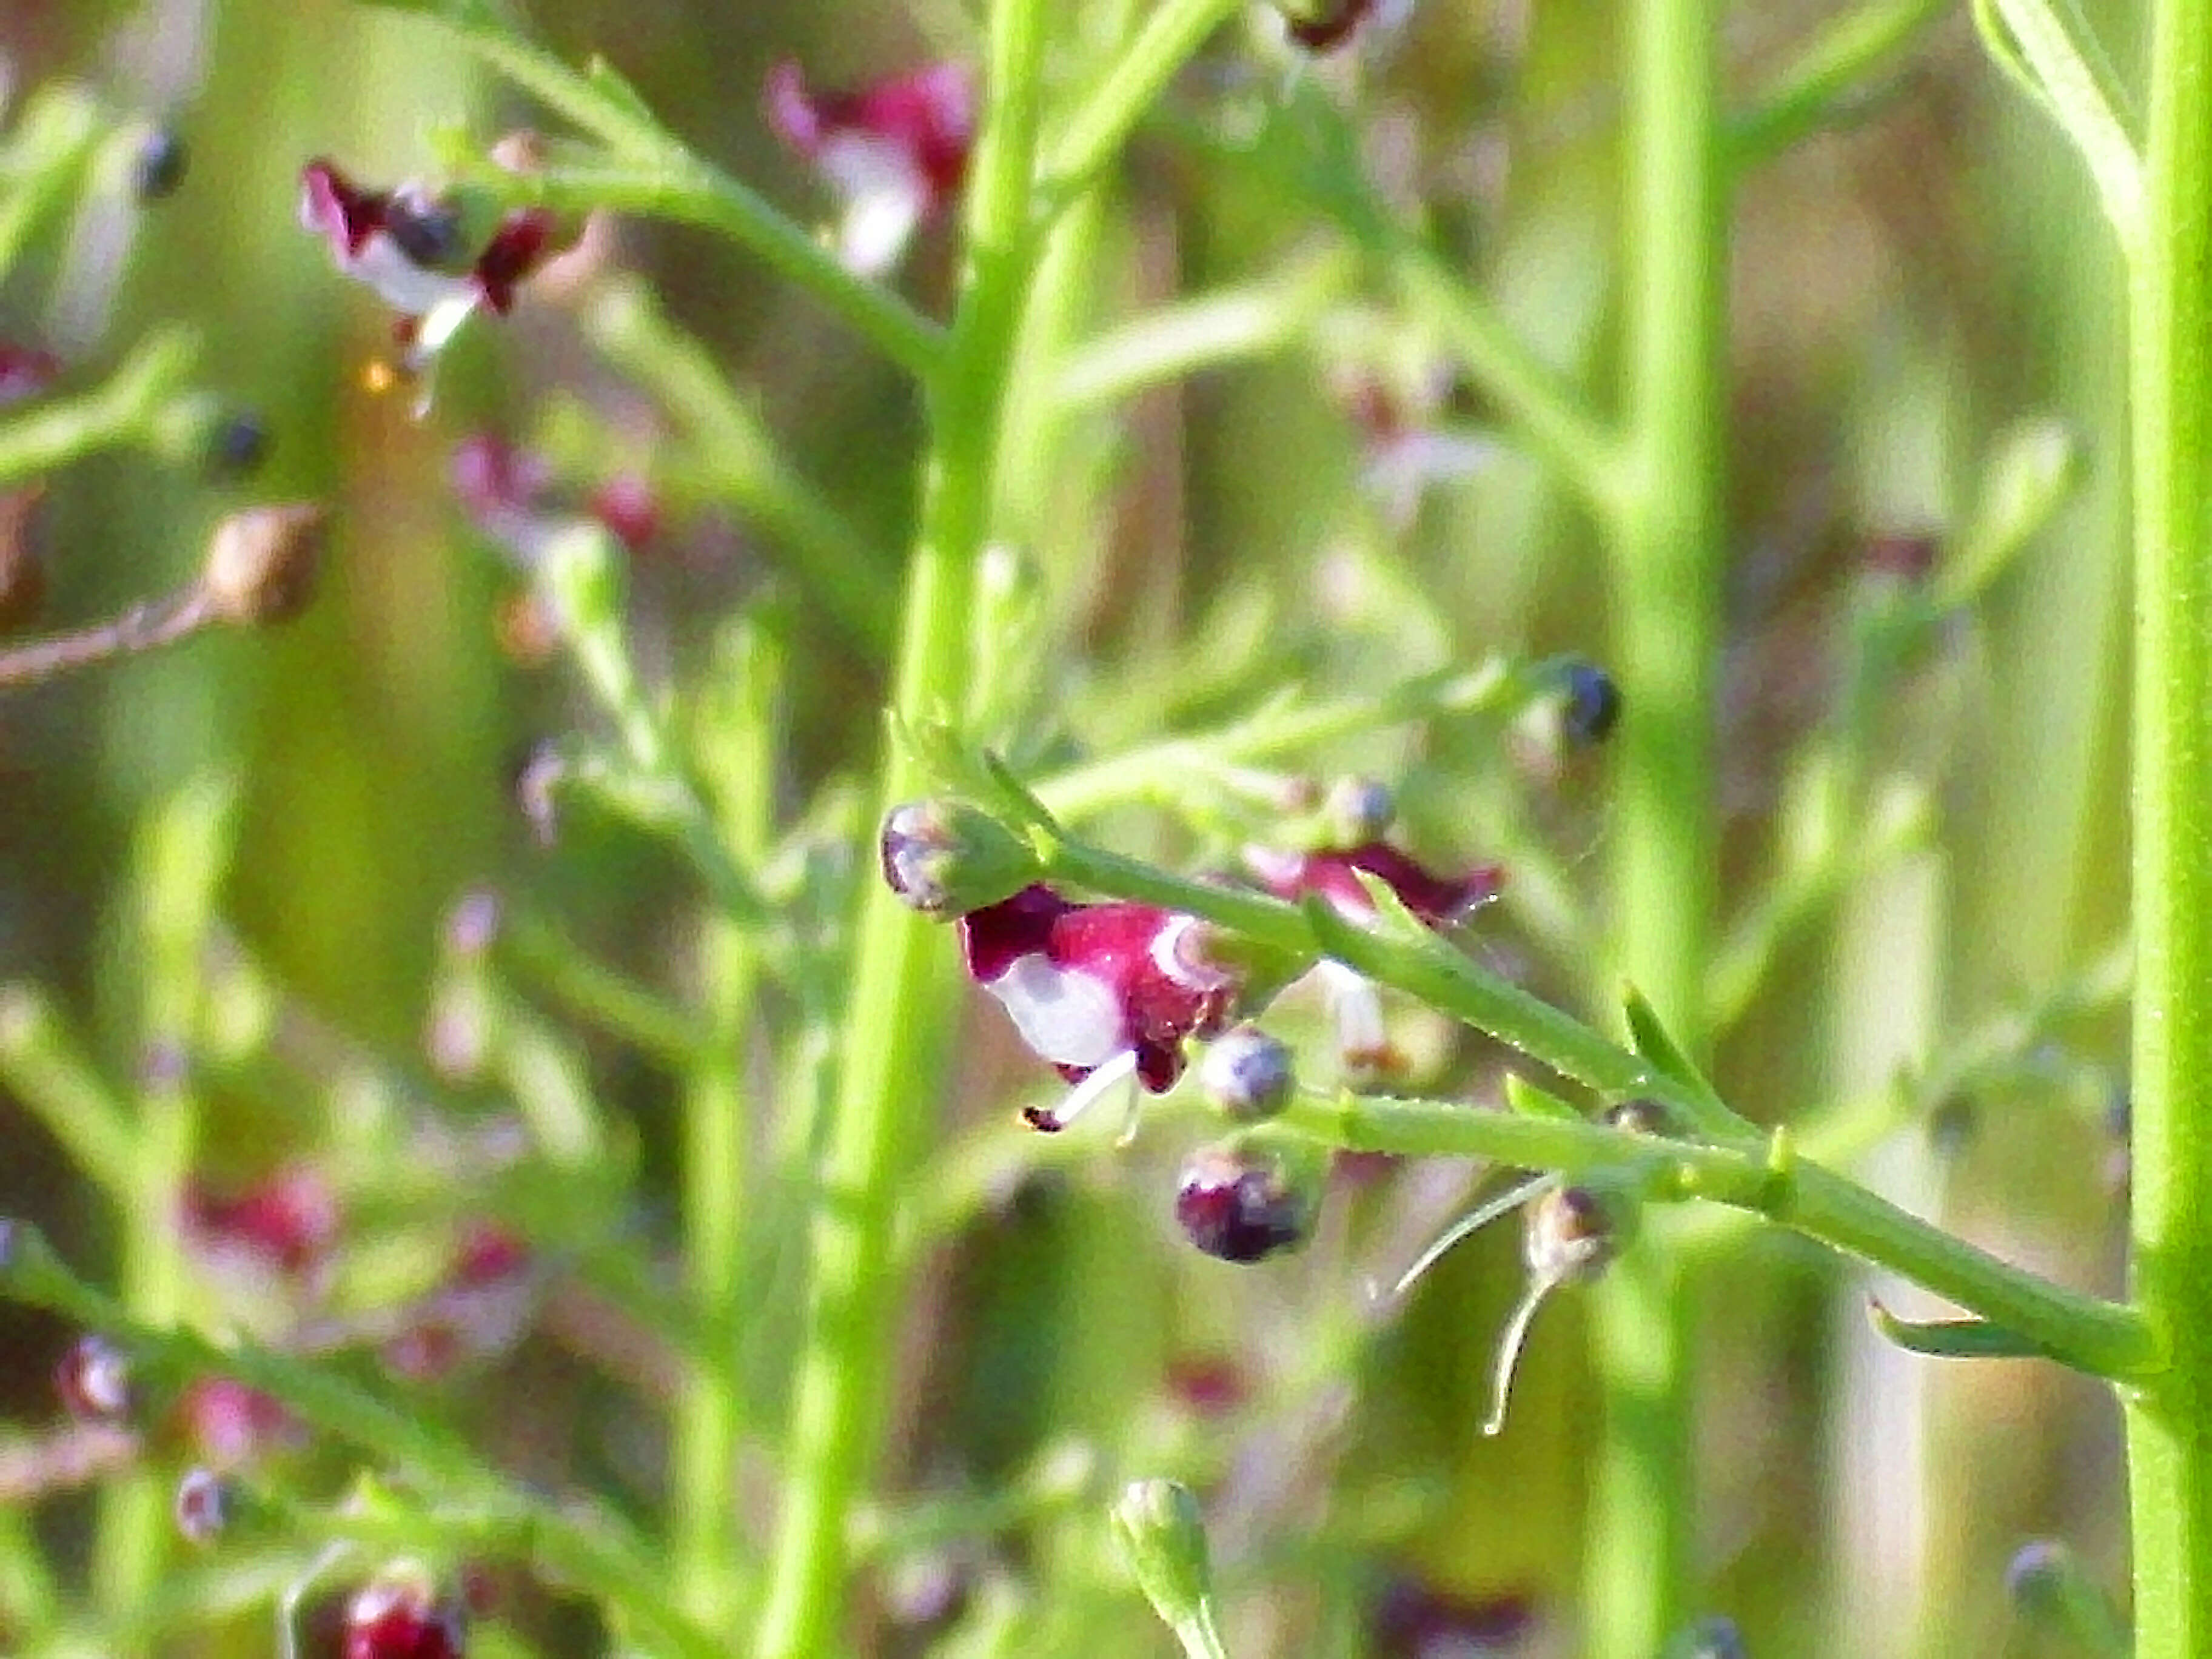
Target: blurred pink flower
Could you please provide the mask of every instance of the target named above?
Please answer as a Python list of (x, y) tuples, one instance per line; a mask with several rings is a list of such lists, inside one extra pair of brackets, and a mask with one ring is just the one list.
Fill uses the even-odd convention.
[(772, 69), (765, 88), (769, 125), (791, 149), (816, 166), (841, 201), (838, 251), (846, 267), (867, 276), (881, 276), (896, 266), (917, 228), (947, 211), (963, 184), (975, 130), (975, 94), (972, 75), (964, 64), (941, 62), (850, 91), (811, 92), (797, 64), (787, 61)]

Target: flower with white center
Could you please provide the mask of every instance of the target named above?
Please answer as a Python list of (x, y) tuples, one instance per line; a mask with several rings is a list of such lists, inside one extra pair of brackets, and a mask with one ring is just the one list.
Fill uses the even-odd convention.
[(836, 247), (845, 267), (864, 276), (880, 276), (896, 268), (917, 228), (947, 210), (964, 178), (975, 128), (975, 92), (971, 70), (957, 62), (932, 64), (853, 91), (810, 92), (797, 64), (784, 62), (771, 70), (766, 87), (767, 119), (785, 143), (818, 168), (842, 203)]
[(1184, 1040), (1215, 1034), (1227, 1023), (1242, 988), (1236, 974), (1207, 958), (1201, 924), (1189, 915), (1133, 902), (1078, 904), (1036, 884), (997, 903), (972, 911), (959, 921), (966, 964), (970, 975), (1003, 1005), (1029, 1047), (1077, 1087), (1059, 1108), (1027, 1114), (1034, 1127), (1059, 1130), (1110, 1088), (1132, 1077), (1151, 1093), (1164, 1092), (1185, 1068)]
[[(1363, 874), (1382, 881), (1414, 917), (1432, 928), (1440, 928), (1498, 896), (1503, 872), (1495, 866), (1479, 866), (1460, 878), (1437, 875), (1389, 843), (1375, 839), (1356, 846), (1292, 853), (1263, 846), (1245, 848), (1243, 860), (1264, 887), (1280, 898), (1295, 901), (1310, 893), (1320, 896), (1346, 920), (1364, 923), (1375, 915), (1375, 903), (1359, 878)], [(1404, 1060), (1389, 1040), (1379, 993), (1371, 981), (1341, 963), (1326, 958), (1316, 967), (1337, 1025), (1339, 1058), (1346, 1073), (1356, 1077), (1389, 1073), (1403, 1068)]]
[(393, 330), (405, 372), (418, 374), (478, 309), (502, 316), (512, 309), (518, 285), (568, 243), (550, 210), (538, 207), (511, 209), (487, 225), (486, 214), (457, 196), (434, 194), (419, 183), (409, 182), (386, 191), (359, 186), (327, 159), (317, 159), (302, 169), (301, 226), (325, 237), (340, 271), (372, 287), (399, 315)]

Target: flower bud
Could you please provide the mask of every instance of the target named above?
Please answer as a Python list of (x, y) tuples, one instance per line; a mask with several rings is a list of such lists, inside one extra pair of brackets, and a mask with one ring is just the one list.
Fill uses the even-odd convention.
[(182, 1476), (173, 1498), (173, 1514), (180, 1534), (190, 1543), (204, 1547), (216, 1541), (230, 1526), (237, 1508), (237, 1491), (233, 1482), (204, 1468), (192, 1468)]
[(10, 631), (33, 621), (44, 605), (47, 590), (46, 568), (31, 522), (44, 491), (33, 485), (0, 495), (0, 634)]
[(2016, 1552), (2005, 1572), (2007, 1593), (2021, 1622), (2039, 1633), (2064, 1639), (2070, 1650), (2102, 1654), (2124, 1654), (2130, 1650), (2124, 1623), (2112, 1601), (2067, 1544), (2043, 1539), (2027, 1544)]
[(1193, 1652), (1220, 1651), (1218, 1634), (1215, 1633), (1209, 1553), (1198, 1504), (1188, 1489), (1175, 1482), (1155, 1479), (1131, 1483), (1109, 1512), (1114, 1535), (1129, 1573), (1156, 1611)]
[(234, 481), (249, 477), (258, 472), (267, 459), (271, 442), (266, 425), (253, 413), (241, 409), (226, 411), (210, 424), (204, 442), (203, 465), (210, 477), (221, 481)]
[(1622, 697), (1615, 682), (1606, 671), (1589, 662), (1577, 660), (1569, 665), (1565, 673), (1562, 729), (1570, 744), (1588, 748), (1602, 743), (1616, 726), (1622, 709)]
[(219, 523), (210, 542), (200, 578), (201, 589), (217, 618), (242, 627), (288, 621), (303, 611), (313, 597), (328, 514), (319, 504), (295, 503), (249, 508), (229, 515)]
[(1334, 845), (1349, 847), (1378, 842), (1397, 819), (1395, 794), (1386, 782), (1371, 777), (1350, 775), (1338, 779), (1330, 787), (1322, 809), (1328, 834)]
[(1325, 1185), (1326, 1159), (1319, 1150), (1300, 1138), (1259, 1131), (1197, 1152), (1183, 1169), (1176, 1204), (1176, 1218), (1191, 1242), (1204, 1253), (1225, 1261), (1249, 1265), (1308, 1242), (1316, 1221)]
[(1550, 1286), (1587, 1283), (1599, 1276), (1617, 1252), (1620, 1232), (1607, 1200), (1590, 1188), (1556, 1185), (1541, 1193), (1528, 1206), (1524, 1233), (1524, 1260), (1532, 1282)]
[(163, 125), (151, 128), (143, 134), (131, 162), (130, 180), (132, 196), (142, 204), (148, 204), (170, 198), (183, 185), (188, 168), (189, 154), (183, 138), (173, 128)]
[(1255, 1026), (1245, 1024), (1229, 1030), (1208, 1047), (1199, 1066), (1199, 1085), (1210, 1102), (1233, 1120), (1249, 1123), (1280, 1114), (1296, 1092), (1295, 1058), (1286, 1044)]
[(1297, 0), (1297, 3), (1284, 6), (1285, 26), (1290, 39), (1305, 51), (1317, 55), (1332, 52), (1346, 43), (1376, 9), (1376, 0)]
[(925, 916), (941, 921), (964, 916), (1010, 898), (1036, 878), (1036, 860), (1029, 847), (981, 810), (959, 800), (933, 799), (898, 805), (885, 818), (879, 836), (879, 863), (885, 882), (902, 902)]
[(1665, 1650), (1663, 1659), (1747, 1659), (1748, 1650), (1735, 1621), (1720, 1614), (1700, 1618)]
[(1625, 1133), (1662, 1137), (1671, 1133), (1671, 1117), (1663, 1103), (1647, 1097), (1635, 1097), (1617, 1102), (1604, 1112), (1603, 1120), (1607, 1126)]
[(72, 1418), (84, 1423), (120, 1425), (130, 1416), (133, 1403), (130, 1363), (122, 1350), (103, 1336), (89, 1333), (74, 1342), (57, 1366), (54, 1382), (64, 1407)]
[(355, 1593), (346, 1607), (342, 1659), (461, 1659), (466, 1650), (465, 1610), (458, 1598), (439, 1595), (426, 1568), (416, 1561), (396, 1564)]

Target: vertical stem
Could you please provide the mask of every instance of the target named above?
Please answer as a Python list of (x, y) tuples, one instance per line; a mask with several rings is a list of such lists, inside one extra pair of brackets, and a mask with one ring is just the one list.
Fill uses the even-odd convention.
[[(1628, 470), (1613, 523), (1611, 597), (1616, 659), (1631, 713), (1622, 727), (1613, 884), (1619, 972), (1643, 992), (1693, 1055), (1706, 1047), (1700, 1012), (1713, 899), (1712, 696), (1722, 573), (1727, 222), (1714, 0), (1644, 0), (1626, 9), (1630, 116), (1626, 133), (1626, 363)], [(1679, 1262), (1660, 1240), (1623, 1258), (1595, 1300), (1592, 1343), (1607, 1404), (1585, 1568), (1590, 1653), (1611, 1659), (1641, 1659), (1662, 1649), (1681, 1614), (1697, 1510), (1689, 1454), (1688, 1310)]]
[[(142, 1080), (131, 1194), (124, 1224), (122, 1281), (125, 1303), (133, 1317), (160, 1328), (183, 1324), (188, 1313), (190, 1283), (179, 1217), (179, 1203), (197, 1151), (198, 1109), (190, 1071), (204, 1008), (204, 965), (200, 956), (227, 857), (234, 793), (228, 781), (204, 779), (185, 787), (151, 812), (139, 850), (137, 891)], [(103, 1493), (94, 1540), (93, 1577), (100, 1607), (123, 1628), (144, 1628), (141, 1615), (161, 1581), (174, 1528), (170, 1518), (171, 1489), (158, 1467), (136, 1470)], [(144, 1650), (135, 1641), (117, 1643), (118, 1659)]]
[(2212, 1063), (2212, 868), (2204, 854), (2212, 839), (2212, 0), (2162, 0), (2154, 9), (2143, 232), (2131, 275), (2130, 364), (2136, 594), (2134, 927), (2137, 960), (2134, 1046), (2134, 1260), (2140, 1304), (2172, 1346), (2172, 1368), (2127, 1403), (2138, 1654), (2145, 1659), (2181, 1659), (2212, 1646), (2212, 1124), (2204, 1093)]
[[(892, 1229), (917, 1130), (933, 1097), (945, 1009), (944, 941), (877, 883), (869, 883), (859, 917), (852, 988), (815, 1210), (806, 1333), (794, 1380), (781, 1510), (755, 1654), (758, 1659), (806, 1659), (840, 1650), (848, 1516), (876, 1437), (875, 1414), (891, 1361), (896, 1303)], [(1041, 0), (994, 0), (989, 25), (985, 115), (969, 176), (965, 266), (946, 356), (929, 389), (931, 436), (917, 543), (910, 570), (895, 690), (896, 708), (912, 719), (957, 714), (967, 674), (968, 629), (976, 562), (992, 526), (1003, 419), (1036, 250), (1031, 220), (1045, 24), (1051, 9)], [(925, 784), (905, 756), (888, 755), (878, 805), (884, 813)]]
[[(685, 1380), (674, 1424), (671, 1549), (683, 1608), (708, 1630), (733, 1630), (743, 1591), (735, 1480), (745, 1422), (746, 1383), (740, 1338), (746, 1303), (749, 1098), (745, 1085), (750, 1039), (757, 1030), (761, 963), (757, 933), (738, 920), (717, 911), (705, 918), (700, 945), (700, 993), (709, 1036), (688, 1069), (684, 1091), (685, 1265), (694, 1304), (708, 1336)], [(706, 701), (695, 750), (717, 811), (717, 833), (729, 854), (756, 870), (771, 836), (776, 663), (759, 633), (746, 628), (716, 663), (716, 689)]]

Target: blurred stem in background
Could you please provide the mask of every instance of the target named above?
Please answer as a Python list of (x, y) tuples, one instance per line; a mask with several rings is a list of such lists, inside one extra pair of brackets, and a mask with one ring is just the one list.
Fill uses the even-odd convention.
[[(1709, 1047), (1702, 1012), (1715, 886), (1714, 690), (1726, 532), (1723, 517), (1728, 216), (1716, 9), (1710, 0), (1650, 0), (1625, 12), (1628, 79), (1623, 272), (1627, 466), (1611, 520), (1609, 567), (1615, 665), (1629, 708), (1617, 761), (1619, 815), (1612, 842), (1613, 974), (1636, 986), (1694, 1058)], [(1698, 1510), (1690, 1442), (1693, 1411), (1689, 1295), (1680, 1259), (1662, 1236), (1623, 1256), (1594, 1297), (1592, 1344), (1605, 1401), (1585, 1562), (1588, 1652), (1602, 1659), (1639, 1659), (1660, 1650), (1681, 1620)]]
[(2143, 1659), (2182, 1659), (2212, 1646), (2212, 1130), (2204, 1095), (2212, 1064), (2212, 866), (2205, 856), (2212, 837), (2212, 0), (2163, 0), (2154, 9), (2142, 229), (2131, 275), (2130, 341), (2136, 560), (2135, 935), (2138, 958), (2132, 1081), (2135, 1269), (2141, 1306), (2172, 1345), (2172, 1369), (2126, 1400), (2135, 1549), (2136, 1652)]

